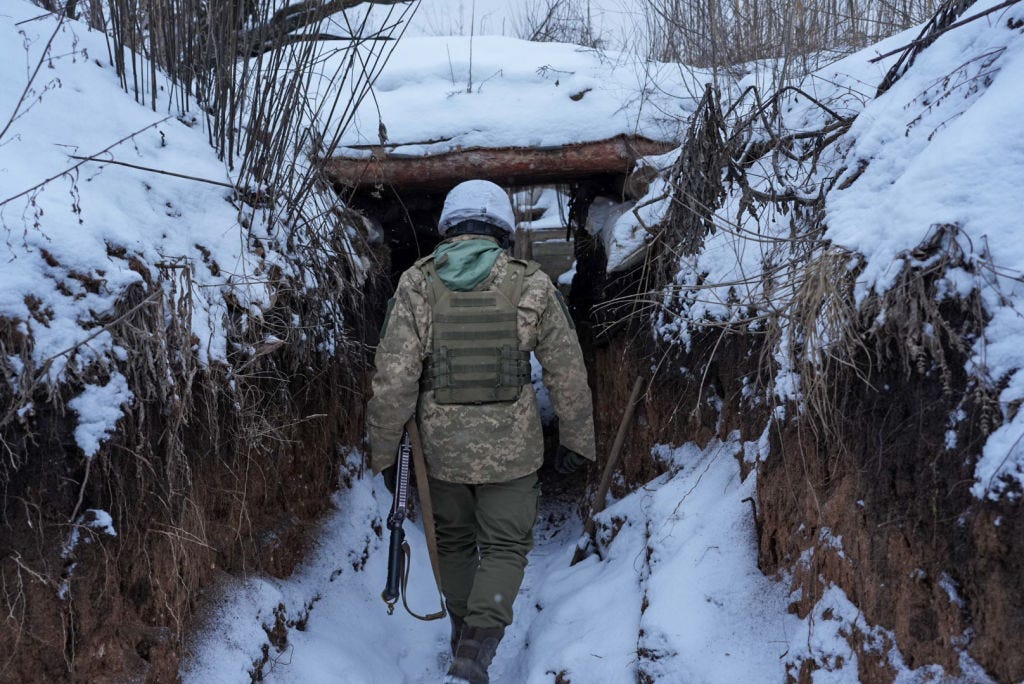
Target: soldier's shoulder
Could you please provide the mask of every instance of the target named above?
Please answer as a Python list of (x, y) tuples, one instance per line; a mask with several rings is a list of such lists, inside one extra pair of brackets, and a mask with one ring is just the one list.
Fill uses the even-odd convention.
[(549, 277), (541, 268), (540, 263), (530, 260), (515, 259), (510, 258), (509, 263), (516, 264), (525, 269), (523, 280), (525, 290), (532, 290), (545, 292), (553, 286)]
[(524, 280), (524, 286), (529, 289), (533, 289), (547, 293), (555, 289), (553, 282), (547, 273), (540, 268), (540, 265), (535, 262), (531, 262), (536, 267), (527, 271)]
[(399, 279), (398, 288), (406, 288), (421, 289), (426, 282), (426, 275), (423, 270), (423, 266), (431, 262), (433, 255), (429, 255), (417, 260), (414, 264), (403, 272)]
[(548, 305), (554, 287), (548, 275), (538, 267), (530, 270), (523, 278), (523, 287), (520, 304), (528, 308), (543, 311)]
[(543, 275), (540, 264), (536, 261), (525, 259), (521, 259), (512, 257), (508, 257), (508, 263), (513, 264), (524, 269), (524, 276), (529, 277), (537, 273), (541, 273)]

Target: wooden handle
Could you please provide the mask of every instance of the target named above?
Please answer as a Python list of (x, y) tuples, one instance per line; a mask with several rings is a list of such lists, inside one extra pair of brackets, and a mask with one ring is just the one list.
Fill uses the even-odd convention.
[[(585, 537), (589, 540), (593, 540), (596, 524), (593, 518), (605, 508), (605, 501), (611, 482), (639, 396), (643, 381), (642, 376), (638, 376), (633, 387), (621, 422), (592, 504), (589, 516), (585, 523), (584, 530)], [(578, 547), (571, 564), (574, 565), (586, 556), (586, 550)]]

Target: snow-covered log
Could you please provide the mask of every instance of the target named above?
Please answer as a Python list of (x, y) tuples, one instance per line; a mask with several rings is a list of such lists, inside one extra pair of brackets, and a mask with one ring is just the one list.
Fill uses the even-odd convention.
[(672, 142), (653, 140), (642, 136), (620, 135), (604, 140), (538, 147), (509, 147), (461, 149), (430, 155), (402, 153), (401, 147), (389, 149), (385, 146), (369, 146), (347, 148), (360, 151), (371, 150), (370, 158), (337, 156), (325, 162), (328, 172), (336, 182), (353, 187), (390, 185), (407, 190), (445, 190), (466, 179), (482, 178), (507, 186), (564, 182), (605, 174), (628, 174), (638, 158), (666, 152), (676, 146)]

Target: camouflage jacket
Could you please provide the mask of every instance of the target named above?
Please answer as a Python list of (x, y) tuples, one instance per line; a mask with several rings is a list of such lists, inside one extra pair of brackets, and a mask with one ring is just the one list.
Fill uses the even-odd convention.
[[(401, 275), (375, 357), (375, 371), (367, 416), (371, 448), (371, 465), (375, 473), (393, 464), (405, 421), (416, 411), (430, 476), (445, 481), (472, 484), (508, 481), (537, 470), (543, 461), (543, 435), (533, 386), (526, 385), (516, 401), (475, 405), (437, 404), (430, 390), (420, 390), (420, 377), (431, 346), (432, 313), (429, 305), (427, 279), (417, 265)], [(577, 335), (549, 277), (538, 270), (525, 280), (519, 304), (517, 320), (520, 349), (534, 351), (543, 368), (543, 378), (558, 418), (561, 445), (593, 461), (596, 454), (591, 396)], [(502, 283), (508, 272), (509, 256), (500, 254), (488, 276), (473, 289), (482, 290)]]

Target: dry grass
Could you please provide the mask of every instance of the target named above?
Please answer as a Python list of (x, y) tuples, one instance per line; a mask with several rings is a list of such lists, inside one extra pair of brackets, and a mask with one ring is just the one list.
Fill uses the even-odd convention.
[[(844, 447), (840, 434), (847, 380), (870, 384), (878, 368), (901, 368), (906, 379), (935, 375), (952, 394), (956, 370), (949, 357), (964, 358), (986, 319), (978, 293), (952, 299), (941, 292), (943, 274), (955, 268), (981, 275), (994, 269), (987, 256), (970, 245), (956, 226), (936, 226), (918, 247), (901, 256), (906, 266), (886, 293), (855, 301), (853, 284), (860, 270), (858, 255), (829, 244), (824, 225), (825, 197), (841, 177), (853, 183), (860, 173), (822, 170), (823, 159), (840, 160), (834, 149), (853, 121), (794, 87), (785, 85), (766, 97), (751, 86), (732, 103), (723, 103), (717, 90), (709, 84), (689, 123), (679, 159), (668, 173), (672, 188), (671, 208), (661, 225), (647, 227), (651, 234), (646, 262), (633, 274), (634, 288), (596, 306), (597, 312), (616, 315), (607, 328), (628, 328), (627, 318), (682, 319), (693, 337), (713, 329), (712, 349), (729, 347), (728, 338), (756, 335), (764, 339), (757, 378), (775, 378), (781, 367), (798, 380), (797, 396), (819, 443)], [(728, 282), (716, 282), (699, 273), (696, 282), (678, 283), (676, 274), (689, 257), (701, 253), (708, 235), (725, 232), (738, 252), (748, 248), (763, 256), (753, 271)], [(821, 109), (821, 125), (815, 130), (787, 131), (783, 115), (789, 92)], [(923, 35), (923, 41), (955, 20), (963, 4), (949, 0)], [(991, 408), (993, 381), (979, 377), (969, 400)], [(705, 302), (730, 311), (728, 316), (689, 317), (690, 310)], [(759, 222), (785, 218), (789, 234), (759, 229)], [(768, 386), (751, 393), (751, 397), (771, 397), (783, 388)], [(725, 202), (740, 214), (734, 220), (724, 215)], [(704, 377), (713, 359), (703, 360)], [(951, 397), (954, 406), (969, 398)]]
[(597, 49), (625, 49), (649, 59), (711, 69), (731, 69), (754, 62), (770, 60), (780, 76), (808, 73), (839, 55), (850, 53), (926, 20), (943, 4), (941, 0), (700, 0), (648, 0), (633, 9), (632, 26), (617, 34), (596, 22), (593, 8), (588, 0), (530, 0), (519, 7), (511, 26), (514, 35), (529, 40), (573, 43)]

